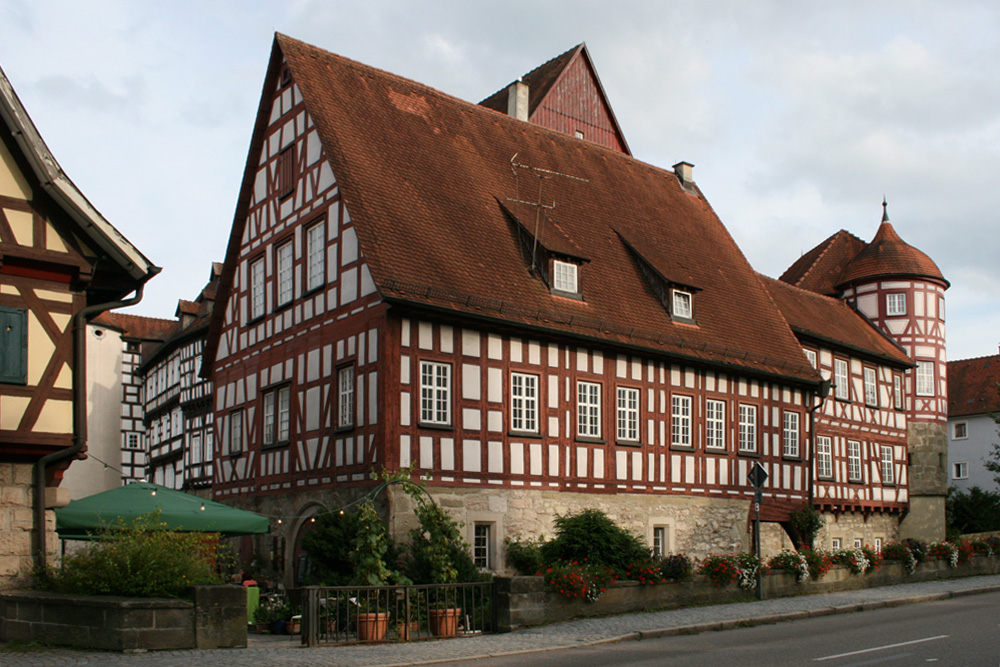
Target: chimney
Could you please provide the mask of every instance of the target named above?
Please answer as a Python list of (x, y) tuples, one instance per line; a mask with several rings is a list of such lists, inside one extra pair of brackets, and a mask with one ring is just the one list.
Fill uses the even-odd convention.
[(685, 186), (693, 183), (692, 174), (694, 165), (683, 161), (673, 165), (675, 173)]
[(508, 115), (523, 121), (528, 121), (529, 93), (529, 87), (520, 78), (508, 87)]

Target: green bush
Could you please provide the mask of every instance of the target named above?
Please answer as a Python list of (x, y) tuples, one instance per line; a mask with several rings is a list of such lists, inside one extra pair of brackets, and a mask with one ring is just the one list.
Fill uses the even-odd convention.
[(608, 565), (618, 573), (624, 573), (631, 564), (649, 561), (648, 549), (642, 540), (615, 524), (601, 510), (587, 509), (577, 514), (557, 515), (555, 519), (556, 536), (541, 546), (542, 562), (552, 563), (558, 560), (587, 562)]
[(505, 542), (505, 561), (507, 566), (516, 570), (518, 574), (530, 576), (536, 575), (542, 570), (543, 564), (541, 552), (542, 540), (513, 541), (508, 538)]
[(339, 513), (333, 512), (324, 512), (316, 517), (315, 530), (304, 534), (301, 542), (303, 551), (308, 555), (311, 567), (308, 583), (317, 585), (336, 586), (350, 585), (352, 576), (352, 567), (350, 556), (352, 541), (359, 531), (358, 512)]
[(98, 540), (82, 551), (63, 557), (62, 570), (51, 570), (42, 579), (42, 588), (69, 593), (134, 597), (188, 597), (192, 586), (223, 583), (224, 578), (216, 573), (216, 544), (202, 533), (183, 533), (166, 529), (157, 512), (139, 517), (132, 521), (115, 524), (101, 532)]
[(444, 512), (436, 503), (417, 503), (415, 511), (421, 527), (409, 532), (411, 542), (405, 572), (415, 583), (465, 583), (489, 580), (492, 575), (478, 571), (469, 552), (469, 545), (462, 539), (458, 523)]
[(661, 576), (666, 580), (671, 581), (682, 581), (688, 579), (692, 573), (693, 565), (692, 560), (685, 554), (681, 553), (666, 556), (661, 559), (659, 566)]

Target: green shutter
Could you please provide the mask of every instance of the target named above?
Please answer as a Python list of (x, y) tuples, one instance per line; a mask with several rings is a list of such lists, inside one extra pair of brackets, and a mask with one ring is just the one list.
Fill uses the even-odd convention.
[(27, 309), (0, 306), (0, 383), (26, 384), (27, 368)]

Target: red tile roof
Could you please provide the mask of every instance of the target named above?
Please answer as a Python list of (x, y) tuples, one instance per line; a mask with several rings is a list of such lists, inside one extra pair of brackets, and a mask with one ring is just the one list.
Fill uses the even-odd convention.
[(177, 326), (176, 320), (171, 320), (127, 314), (115, 311), (107, 311), (100, 314), (91, 321), (93, 323), (114, 328), (120, 331), (127, 337), (148, 341), (161, 341), (166, 340)]
[[(800, 345), (723, 224), (697, 189), (685, 190), (675, 174), (613, 151), (504, 116), (422, 85), (347, 59), (278, 34), (264, 91), (272, 91), (281, 57), (286, 58), (294, 81), (299, 86), (349, 211), (375, 285), (387, 302), (450, 311), (452, 317), (467, 317), (593, 340), (808, 383), (819, 382), (819, 375), (805, 362)], [(522, 192), (538, 193), (539, 180), (527, 173), (512, 174), (511, 159), (516, 154), (520, 163), (574, 176), (544, 179), (540, 199), (557, 206), (545, 213), (590, 261), (582, 267), (583, 301), (554, 297), (540, 279), (532, 276), (504, 206), (532, 229), (536, 209), (508, 201)], [(674, 323), (616, 230), (626, 230), (655, 270), (667, 278), (682, 272), (699, 291), (695, 297), (696, 326)], [(257, 159), (252, 151), (237, 210), (218, 299), (228, 299)], [(218, 308), (206, 355), (210, 360), (221, 325)], [(258, 118), (254, 141), (258, 146), (266, 117)]]
[(838, 296), (840, 292), (837, 287), (841, 282), (840, 278), (848, 264), (865, 248), (865, 242), (845, 230), (840, 230), (803, 255), (781, 275), (780, 280), (804, 289), (831, 296)]
[(869, 357), (873, 357), (896, 365), (913, 366), (906, 353), (843, 300), (819, 294), (789, 285), (782, 281), (759, 275), (792, 329), (804, 338), (810, 338)]
[(997, 388), (1000, 381), (1000, 355), (989, 356), (948, 362), (947, 370), (949, 410), (949, 417), (994, 413), (1000, 413), (1000, 393)]
[(875, 237), (848, 265), (839, 279), (843, 285), (853, 282), (883, 276), (909, 276), (933, 278), (947, 283), (937, 266), (926, 254), (904, 242), (895, 231), (891, 223), (885, 217)]
[[(529, 87), (529, 103), (528, 112), (530, 117), (535, 111), (569, 64), (586, 46), (582, 43), (539, 66), (519, 79)], [(479, 103), (480, 105), (506, 114), (508, 110), (508, 86), (506, 86)]]

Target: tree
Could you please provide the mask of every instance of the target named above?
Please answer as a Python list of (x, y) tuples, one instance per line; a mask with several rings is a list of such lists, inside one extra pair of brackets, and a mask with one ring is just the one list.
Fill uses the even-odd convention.
[(949, 538), (965, 534), (986, 532), (1000, 530), (1000, 493), (985, 491), (975, 486), (966, 491), (962, 491), (953, 487), (949, 490), (946, 502), (946, 508), (947, 530)]

